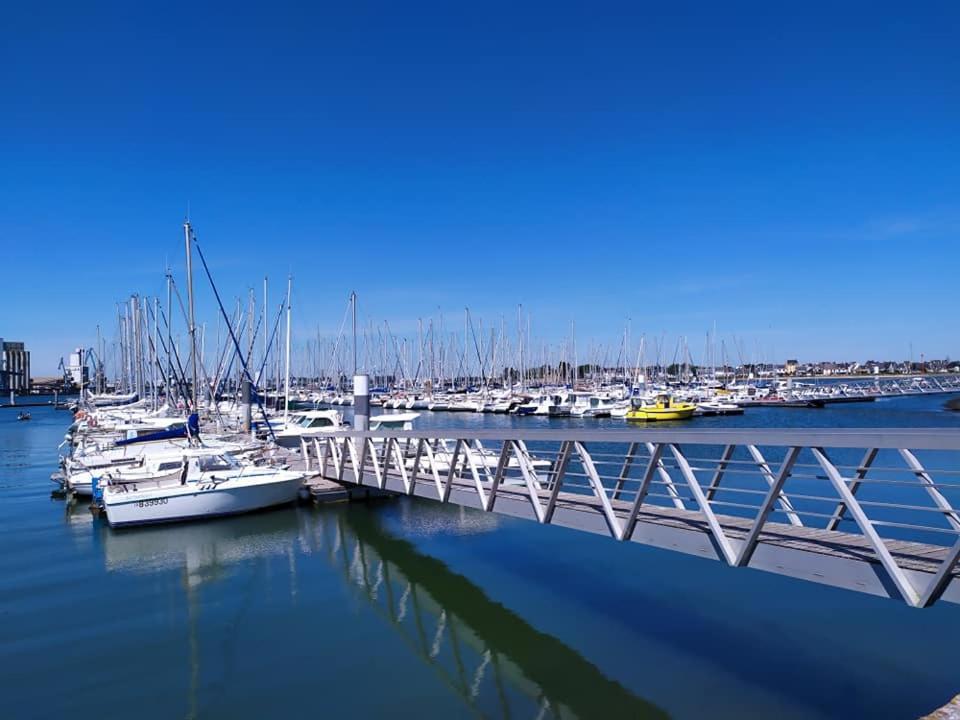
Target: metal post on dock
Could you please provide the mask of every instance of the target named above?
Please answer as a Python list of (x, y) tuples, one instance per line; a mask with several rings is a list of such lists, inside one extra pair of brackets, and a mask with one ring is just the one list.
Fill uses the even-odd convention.
[(241, 385), (241, 400), (242, 422), (242, 431), (247, 434), (251, 433), (252, 424), (251, 421), (251, 387), (250, 380), (244, 376)]
[(369, 389), (369, 379), (367, 375), (363, 374), (358, 374), (353, 377), (354, 400), (354, 429), (365, 431), (369, 429), (369, 410), (370, 406)]

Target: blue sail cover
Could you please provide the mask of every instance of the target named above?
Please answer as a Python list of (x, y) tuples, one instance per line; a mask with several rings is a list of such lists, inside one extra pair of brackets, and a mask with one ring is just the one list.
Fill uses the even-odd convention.
[(123, 446), (140, 443), (160, 440), (182, 438), (188, 437), (188, 427), (185, 425), (176, 425), (168, 429), (132, 438), (115, 441), (115, 446)]

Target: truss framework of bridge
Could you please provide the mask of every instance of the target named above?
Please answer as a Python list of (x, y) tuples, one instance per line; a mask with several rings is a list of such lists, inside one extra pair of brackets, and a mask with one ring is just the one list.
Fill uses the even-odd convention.
[(418, 431), (330, 433), (301, 441), (304, 466), (326, 479), (498, 513), (718, 560), (732, 567), (747, 567), (856, 591), (899, 599), (914, 607), (926, 607), (939, 600), (960, 603), (960, 432), (940, 429), (878, 430), (813, 429), (709, 431), (674, 429), (624, 430), (448, 429)]

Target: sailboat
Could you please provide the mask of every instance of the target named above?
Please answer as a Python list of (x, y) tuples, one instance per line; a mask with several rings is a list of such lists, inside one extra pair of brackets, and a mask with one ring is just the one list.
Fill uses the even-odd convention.
[(148, 470), (144, 479), (134, 483), (108, 478), (102, 490), (101, 502), (111, 527), (164, 523), (245, 513), (290, 503), (296, 500), (305, 474), (273, 467), (243, 464), (227, 454), (199, 454), (184, 459), (177, 471), (161, 470), (159, 462)]

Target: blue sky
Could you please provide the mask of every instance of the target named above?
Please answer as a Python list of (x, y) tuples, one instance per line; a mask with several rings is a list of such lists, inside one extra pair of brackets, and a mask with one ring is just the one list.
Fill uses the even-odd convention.
[[(960, 5), (883, 3), (523, 4), (274, 3), (257, 5), (103, 3), (7, 7), (0, 31), (0, 235), (5, 271), (0, 336), (27, 341), (38, 373), (50, 372), (73, 345), (92, 343), (97, 322), (112, 328), (116, 302), (131, 292), (160, 294), (167, 260), (182, 274), (182, 221), (187, 206), (224, 296), (233, 298), (270, 276), (276, 295), (288, 272), (294, 274), (296, 330), (335, 334), (350, 290), (360, 294), (361, 315), (412, 333), (418, 317), (460, 316), (465, 305), (488, 323), (515, 317), (517, 302), (532, 314), (534, 335), (558, 342), (575, 320), (579, 344), (615, 342), (629, 316), (635, 334), (689, 336), (695, 353), (714, 322), (721, 337), (736, 335), (772, 359), (899, 357), (960, 355), (957, 315), (960, 224)], [(200, 304), (214, 322), (208, 296)]]

